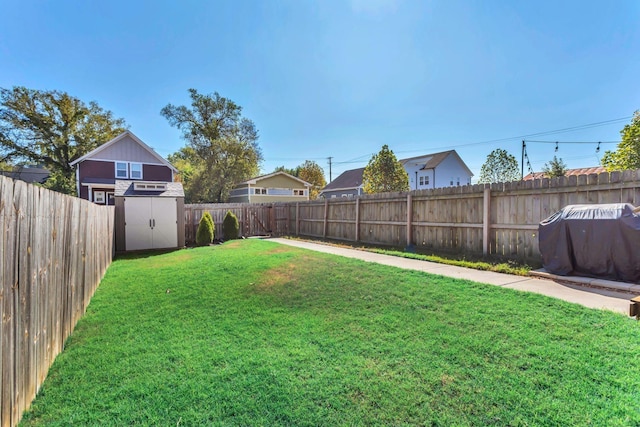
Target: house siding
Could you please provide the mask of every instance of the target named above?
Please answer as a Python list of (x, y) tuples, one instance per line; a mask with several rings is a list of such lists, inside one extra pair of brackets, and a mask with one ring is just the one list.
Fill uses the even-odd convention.
[(99, 178), (110, 179), (115, 178), (115, 167), (113, 162), (109, 162), (89, 160), (85, 160), (79, 164), (79, 175), (80, 183), (82, 184), (86, 178)]
[(154, 164), (160, 164), (160, 161), (147, 150), (135, 141), (134, 139), (127, 135), (123, 138), (112, 145), (104, 149), (95, 155), (95, 158), (98, 158), (102, 160), (121, 161), (125, 159), (130, 162)]
[(167, 167), (162, 165), (157, 165), (143, 164), (143, 179), (146, 181), (158, 181), (173, 182), (171, 170)]

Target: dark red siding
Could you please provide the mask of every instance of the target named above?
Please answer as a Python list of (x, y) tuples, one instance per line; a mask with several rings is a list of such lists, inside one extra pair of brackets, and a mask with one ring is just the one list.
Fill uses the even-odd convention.
[(80, 183), (82, 183), (85, 178), (115, 178), (115, 166), (114, 162), (95, 161), (91, 160), (85, 160), (79, 164), (79, 175)]
[(171, 171), (168, 167), (159, 165), (153, 165), (143, 164), (143, 179), (146, 181), (155, 181), (172, 182), (172, 178)]

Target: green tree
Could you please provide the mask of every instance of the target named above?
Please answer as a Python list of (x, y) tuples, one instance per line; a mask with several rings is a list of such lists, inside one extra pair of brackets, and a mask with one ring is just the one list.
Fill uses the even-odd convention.
[(194, 181), (194, 177), (201, 173), (201, 169), (203, 168), (203, 163), (192, 148), (186, 145), (175, 153), (168, 155), (166, 159), (178, 169), (178, 173), (175, 181), (182, 182), (185, 194), (185, 203), (194, 203), (198, 201), (198, 195), (200, 191), (199, 187), (200, 181)]
[(168, 104), (161, 110), (161, 114), (169, 121), (170, 125), (177, 127), (193, 153), (189, 153), (189, 161), (193, 167), (193, 173), (187, 189), (191, 196), (191, 202), (223, 202), (227, 200), (231, 189), (234, 184), (257, 175), (262, 157), (261, 150), (257, 144), (258, 133), (253, 122), (241, 115), (242, 108), (229, 99), (220, 96), (217, 92), (207, 95), (200, 94), (194, 89), (189, 89), (191, 100), (191, 107)]
[(621, 141), (618, 145), (616, 151), (606, 151), (603, 156), (601, 163), (608, 171), (634, 169), (640, 169), (640, 111), (636, 111), (633, 116), (631, 123), (625, 125), (621, 132)]
[(280, 172), (284, 172), (293, 176), (296, 176), (297, 178), (299, 171), (299, 166), (295, 168), (287, 168), (284, 166), (279, 166), (275, 168), (274, 173)]
[(198, 227), (196, 234), (196, 245), (201, 246), (208, 245), (213, 242), (214, 237), (215, 233), (215, 225), (212, 218), (210, 213), (206, 211), (201, 218)]
[(518, 162), (516, 158), (503, 149), (496, 149), (489, 154), (485, 162), (482, 166), (480, 172), (479, 183), (494, 183), (516, 181), (520, 179), (520, 173), (518, 169)]
[(298, 172), (297, 177), (311, 184), (309, 198), (314, 201), (318, 197), (320, 190), (326, 186), (326, 180), (324, 176), (324, 171), (316, 162), (307, 160), (302, 165), (298, 166)]
[(44, 186), (68, 194), (75, 194), (76, 190), (74, 169), (70, 163), (125, 131), (125, 121), (120, 118), (114, 118), (111, 112), (103, 109), (93, 101), (88, 104), (64, 92), (35, 90), (22, 87), (14, 87), (10, 89), (0, 88), (0, 161), (30, 162), (44, 165), (51, 173), (51, 177)]
[(223, 222), (223, 235), (225, 240), (231, 240), (239, 238), (239, 222), (236, 215), (229, 211), (225, 215)]
[(306, 160), (303, 164), (299, 165), (295, 168), (291, 169), (280, 166), (276, 168), (274, 172), (284, 172), (303, 180), (311, 184), (312, 184), (309, 195), (310, 200), (316, 200), (320, 191), (320, 190), (326, 186), (326, 180), (324, 176), (324, 170), (314, 161)]
[(365, 193), (372, 193), (395, 192), (409, 191), (409, 181), (407, 172), (387, 145), (383, 145), (381, 151), (373, 156), (364, 170), (363, 175), (363, 189)]
[(560, 159), (554, 156), (552, 160), (543, 166), (542, 170), (547, 177), (551, 178), (565, 176), (567, 170), (567, 166), (560, 157)]

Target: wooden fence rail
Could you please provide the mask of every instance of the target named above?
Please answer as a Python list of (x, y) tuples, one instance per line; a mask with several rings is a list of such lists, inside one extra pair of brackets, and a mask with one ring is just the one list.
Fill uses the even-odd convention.
[(570, 204), (631, 203), (635, 206), (640, 205), (640, 170), (505, 183), (442, 188), (438, 189), (362, 196), (357, 198), (340, 198), (288, 204), (280, 215), (288, 219), (288, 226), (282, 228), (295, 235), (381, 245), (404, 246), (413, 245), (420, 248), (500, 256), (527, 261), (540, 261), (537, 232), (539, 223), (563, 207)]
[(112, 260), (114, 212), (112, 207), (99, 206), (89, 202), (0, 176), (0, 280), (0, 320), (0, 423), (3, 427), (16, 425), (36, 394), (57, 354), (62, 350), (65, 341), (84, 312), (104, 273)]

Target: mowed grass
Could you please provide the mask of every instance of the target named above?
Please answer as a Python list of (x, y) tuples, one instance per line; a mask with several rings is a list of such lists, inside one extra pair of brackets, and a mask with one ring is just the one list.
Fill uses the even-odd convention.
[(638, 322), (618, 314), (586, 308), (541, 296), (310, 252), (265, 241), (247, 240), (169, 253), (117, 259), (110, 267), (86, 313), (55, 363), (22, 425), (443, 425), (640, 425), (640, 329)]

